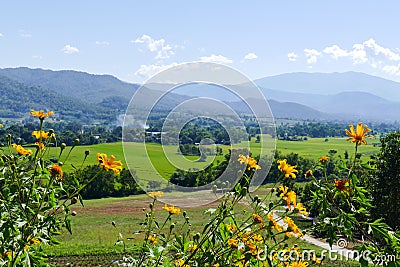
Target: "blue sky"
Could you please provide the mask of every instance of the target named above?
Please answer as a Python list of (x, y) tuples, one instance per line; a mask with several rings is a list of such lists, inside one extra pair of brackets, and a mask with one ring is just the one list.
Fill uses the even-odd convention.
[(360, 71), (400, 82), (400, 36), (398, 28), (400, 24), (400, 3), (393, 1), (243, 1), (166, 1), (25, 1), (2, 1), (0, 21), (0, 68), (23, 66), (56, 70), (70, 69), (99, 74), (110, 74), (128, 82), (142, 82), (158, 71), (178, 63), (202, 60), (223, 63), (235, 68), (254, 79), (289, 72), (331, 72)]

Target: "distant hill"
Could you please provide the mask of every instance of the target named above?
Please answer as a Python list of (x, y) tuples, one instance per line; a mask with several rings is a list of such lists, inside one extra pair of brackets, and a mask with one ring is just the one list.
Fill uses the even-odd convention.
[(346, 72), (342, 73), (289, 73), (258, 79), (254, 81), (257, 85), (264, 89), (271, 89), (279, 91), (310, 94), (329, 95), (345, 92), (353, 92), (357, 91), (362, 92), (366, 92), (393, 101), (400, 101), (400, 83), (363, 73), (355, 72)]
[[(270, 104), (274, 116), (278, 118), (317, 120), (347, 120), (400, 121), (400, 83), (361, 73), (353, 72), (343, 73), (291, 73), (263, 78), (255, 81)], [(130, 100), (140, 85), (126, 83), (110, 75), (97, 75), (68, 70), (56, 71), (21, 67), (0, 69), (0, 84), (3, 97), (0, 109), (0, 118), (20, 118), (26, 115), (30, 108), (47, 108), (56, 110), (63, 115), (63, 119), (77, 119), (88, 123), (101, 122), (112, 124), (125, 112)], [(178, 104), (195, 96), (215, 98), (230, 103), (235, 110), (245, 110), (238, 101), (239, 97), (218, 86), (192, 84), (191, 86), (180, 87), (164, 96), (158, 101), (153, 110), (157, 113), (168, 112)], [(153, 104), (154, 97), (161, 96), (158, 85), (153, 85), (145, 93), (141, 104), (148, 107)], [(242, 96), (255, 105), (261, 100), (252, 95)], [(246, 93), (246, 85), (231, 85), (241, 90)]]
[(30, 85), (35, 85), (43, 87), (68, 97), (78, 99), (84, 102), (95, 103), (99, 103), (110, 97), (120, 97), (121, 100), (129, 101), (137, 88), (138, 88), (138, 85), (134, 84), (125, 83), (110, 75), (96, 75), (83, 72), (68, 70), (56, 71), (40, 69), (32, 69), (24, 67), (18, 68), (10, 68), (0, 69), (0, 75), (5, 76), (14, 80)]
[(33, 85), (29, 85), (16, 81), (4, 76), (0, 76), (0, 94), (1, 96), (0, 117), (8, 119), (17, 119), (29, 117), (29, 113), (30, 109), (35, 109), (54, 110), (56, 113), (53, 118), (60, 118), (64, 120), (79, 118), (83, 123), (90, 121), (92, 122), (97, 119), (104, 120), (109, 120), (110, 118), (108, 111), (93, 105), (85, 103), (79, 100), (64, 96), (58, 93), (42, 87)]

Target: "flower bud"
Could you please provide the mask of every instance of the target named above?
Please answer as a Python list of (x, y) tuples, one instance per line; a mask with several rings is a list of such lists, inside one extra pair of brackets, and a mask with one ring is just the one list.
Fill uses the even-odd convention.
[(78, 138), (74, 140), (73, 146), (75, 146), (79, 144), (80, 142), (80, 140)]
[(49, 133), (48, 131), (49, 136), (53, 135), (54, 134), (54, 130), (53, 129), (49, 129)]
[(182, 217), (186, 217), (187, 214), (186, 211), (183, 211), (182, 215), (184, 216)]
[(65, 143), (61, 143), (60, 147), (62, 151), (63, 150), (66, 148), (66, 144)]
[(213, 185), (212, 188), (213, 193), (216, 193), (217, 191), (217, 185)]
[(76, 211), (72, 211), (71, 214), (72, 216), (76, 216), (77, 214), (77, 212)]
[(90, 153), (90, 150), (88, 149), (86, 151), (85, 149), (85, 154), (87, 157)]
[(116, 227), (116, 225), (115, 221), (113, 221), (111, 222), (112, 226)]
[(175, 224), (173, 223), (171, 223), (170, 228), (171, 231), (175, 226)]

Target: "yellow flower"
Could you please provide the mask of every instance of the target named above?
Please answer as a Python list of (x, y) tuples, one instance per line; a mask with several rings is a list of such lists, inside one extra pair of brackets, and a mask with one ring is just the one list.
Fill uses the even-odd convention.
[(158, 240), (154, 235), (149, 235), (148, 239), (151, 243), (156, 244)]
[(238, 230), (236, 226), (237, 225), (231, 224), (226, 224), (227, 230), (231, 232), (234, 232)]
[(295, 207), (298, 211), (298, 213), (304, 215), (308, 217), (308, 211), (307, 213), (306, 208), (303, 207), (302, 203), (297, 203), (295, 206)]
[(262, 217), (260, 215), (256, 214), (252, 214), (252, 217), (255, 223), (260, 224), (263, 222)]
[(325, 156), (322, 156), (319, 160), (319, 162), (323, 163), (327, 163), (325, 162), (329, 161), (329, 157)]
[(35, 142), (35, 144), (41, 152), (42, 151), (45, 149), (45, 145), (41, 142)]
[(197, 245), (191, 245), (191, 247), (190, 245), (188, 249), (191, 251), (193, 251), (197, 249)]
[(169, 212), (170, 215), (174, 214), (179, 215), (180, 213), (180, 208), (175, 208), (174, 205), (173, 205), (169, 207), (168, 206), (167, 204), (164, 204), (163, 209)]
[(30, 244), (31, 243), (32, 245), (32, 243), (35, 244), (35, 245), (40, 243), (40, 241), (36, 238), (32, 238), (28, 240)]
[(148, 196), (153, 198), (155, 197), (159, 197), (163, 196), (164, 193), (162, 191), (159, 191), (155, 192), (150, 192), (149, 191)]
[(284, 220), (285, 224), (286, 222), (291, 231), (299, 237), (303, 236), (303, 234), (299, 229), (292, 219), (286, 216), (285, 216)]
[(288, 191), (288, 188), (289, 187), (280, 185), (278, 188), (281, 192), (280, 197), (284, 199), (285, 200), (287, 205), (290, 210), (291, 206), (291, 204), (292, 202), (295, 207), (296, 205), (296, 199), (297, 197), (295, 192), (293, 191)]
[(231, 247), (237, 248), (238, 246), (238, 240), (234, 238), (232, 238), (228, 240), (228, 246)]
[(46, 117), (48, 117), (54, 114), (53, 110), (46, 113), (42, 110), (38, 111), (36, 111), (32, 109), (30, 111), (30, 114), (34, 116), (34, 118), (38, 118), (37, 117), (41, 120), (42, 120)]
[(5, 252), (6, 255), (10, 257), (12, 257), (12, 252), (6, 251), (8, 252)]
[(296, 205), (296, 199), (297, 197), (295, 192), (293, 191), (289, 191), (286, 196), (286, 200), (288, 208), (290, 209), (291, 207), (291, 202), (295, 207)]
[(52, 165), (49, 169), (50, 175), (54, 178), (58, 179), (56, 180), (61, 180), (63, 175), (63, 172), (61, 166), (57, 165)]
[(25, 245), (24, 248), (25, 251), (28, 251), (30, 247), (27, 245)]
[(286, 159), (282, 160), (278, 160), (277, 163), (279, 164), (278, 169), (284, 173), (285, 173), (285, 177), (288, 178), (289, 176), (294, 179), (295, 177), (296, 179), (296, 174), (294, 173), (298, 173), (298, 170), (294, 169), (298, 166), (292, 166), (289, 164), (288, 164)]
[(20, 145), (12, 144), (12, 147), (15, 148), (19, 155), (26, 155), (30, 156), (32, 153), (32, 151), (30, 150), (25, 149)]
[(248, 166), (248, 170), (253, 169), (257, 170), (262, 168), (257, 164), (257, 162), (254, 158), (240, 154), (238, 157), (238, 160), (240, 164), (247, 164)]
[(44, 131), (40, 130), (42, 131), (34, 131), (32, 132), (32, 136), (35, 136), (36, 139), (46, 139), (50, 137), (48, 133)]
[(308, 262), (301, 261), (299, 262), (294, 262), (289, 266), (292, 267), (306, 267), (308, 266)]
[(116, 174), (119, 174), (122, 169), (123, 169), (121, 161), (115, 161), (115, 156), (113, 155), (111, 155), (110, 160), (108, 160), (108, 156), (106, 154), (102, 153), (97, 153), (97, 161), (100, 163), (100, 167), (103, 168), (108, 171), (109, 170), (114, 170), (112, 171)]
[(270, 221), (274, 224), (273, 225), (272, 229), (274, 229), (278, 231), (278, 232), (282, 232), (282, 228), (278, 223), (273, 217), (273, 213), (268, 213), (267, 217), (269, 221)]
[(357, 127), (355, 131), (353, 125), (349, 125), (350, 131), (346, 129), (345, 128), (345, 133), (350, 137), (345, 140), (348, 141), (350, 140), (352, 143), (356, 143), (357, 145), (358, 146), (362, 144), (367, 144), (367, 142), (363, 139), (373, 137), (370, 135), (365, 135), (372, 130), (368, 128), (367, 125), (362, 125), (362, 124), (360, 121), (357, 125)]

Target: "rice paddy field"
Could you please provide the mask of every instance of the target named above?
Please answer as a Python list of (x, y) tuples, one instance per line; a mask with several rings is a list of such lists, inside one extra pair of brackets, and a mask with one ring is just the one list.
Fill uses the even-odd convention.
[[(151, 199), (146, 194), (121, 198), (109, 198), (84, 201), (85, 207), (77, 206), (73, 209), (77, 212), (77, 216), (73, 218), (72, 225), (73, 236), (65, 231), (59, 236), (60, 244), (53, 247), (42, 245), (43, 251), (51, 257), (50, 261), (57, 266), (65, 266), (73, 264), (77, 266), (111, 266), (125, 255), (131, 253), (132, 244), (142, 237), (133, 233), (139, 229), (139, 224), (144, 217)], [(146, 144), (145, 151), (142, 144), (134, 143), (127, 143), (124, 148), (130, 162), (134, 163), (137, 175), (151, 178), (154, 172), (148, 168), (148, 156), (162, 176), (168, 177), (177, 169), (167, 160), (162, 149), (171, 151), (170, 155), (176, 154), (176, 147), (162, 147), (158, 144)], [(336, 150), (338, 155), (343, 155), (347, 150), (351, 158), (354, 148), (354, 144), (346, 142), (344, 138), (309, 138), (308, 140), (299, 142), (278, 140), (275, 148), (285, 154), (293, 152), (307, 158), (317, 160), (323, 155), (327, 155), (330, 150)], [(72, 165), (77, 167), (81, 166), (87, 150), (91, 151), (83, 165), (96, 164), (96, 153), (104, 153), (115, 156), (117, 160), (121, 160), (126, 165), (122, 143), (109, 143), (89, 146), (77, 146), (72, 151), (69, 159), (65, 162), (65, 157), (70, 148), (66, 149), (61, 158), (64, 163), (64, 171), (72, 171)], [(186, 210), (191, 219), (194, 230), (201, 230), (209, 218), (203, 211), (218, 204), (212, 203), (206, 206), (187, 208)], [(377, 152), (379, 148), (370, 144), (360, 147), (358, 152), (367, 157)], [(206, 162), (194, 162), (200, 167), (213, 161), (222, 160), (223, 155), (208, 157)], [(296, 243), (302, 247), (319, 251), (320, 248), (297, 239)], [(261, 148), (260, 144), (253, 141), (250, 144), (253, 155), (259, 154)], [(268, 185), (258, 188), (257, 194), (266, 194), (270, 189)], [(348, 262), (343, 265), (339, 262), (329, 264), (329, 266), (359, 266)], [(120, 233), (124, 236), (125, 244), (115, 244)], [(58, 156), (59, 150), (53, 149), (49, 151), (49, 156)], [(221, 146), (223, 153), (227, 153), (229, 146)], [(185, 158), (194, 161), (199, 157), (191, 156)], [(161, 211), (159, 215), (161, 221), (166, 214)], [(158, 204), (157, 209), (161, 210), (162, 204)], [(179, 198), (179, 194), (170, 196)], [(116, 228), (111, 223), (115, 222)]]

